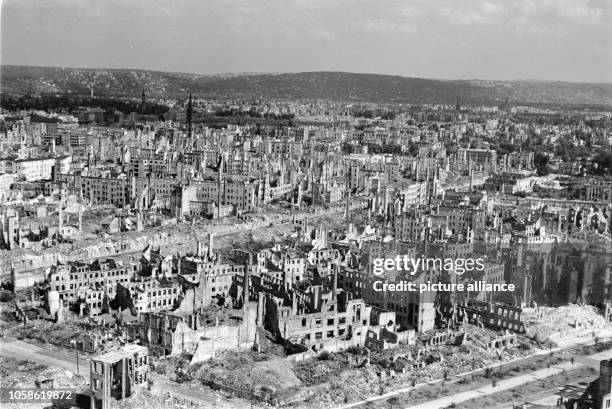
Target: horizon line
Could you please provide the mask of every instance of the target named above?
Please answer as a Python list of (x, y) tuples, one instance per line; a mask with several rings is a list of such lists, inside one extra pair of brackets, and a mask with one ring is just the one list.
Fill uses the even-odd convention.
[(201, 73), (185, 71), (174, 71), (146, 68), (111, 68), (89, 67), (58, 66), (40, 65), (6, 64), (0, 62), (0, 67), (17, 67), (40, 68), (63, 70), (68, 69), (76, 70), (105, 71), (146, 71), (171, 74), (184, 74), (210, 77), (228, 75), (237, 76), (276, 75), (295, 74), (318, 73), (338, 73), (362, 75), (377, 75), (382, 76), (418, 79), (437, 81), (467, 81), (514, 82), (536, 82), (559, 83), (586, 84), (612, 85), (612, 81), (585, 81), (555, 80), (534, 78), (496, 79), (470, 78), (440, 78), (411, 76), (396, 74), (364, 72), (359, 72), (336, 70), (285, 71), (267, 71), (249, 71), (233, 72), (229, 71), (205, 74)]

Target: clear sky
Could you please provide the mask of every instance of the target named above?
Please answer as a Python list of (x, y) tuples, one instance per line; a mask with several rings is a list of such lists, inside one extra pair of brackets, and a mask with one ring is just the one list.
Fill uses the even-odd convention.
[(392, 74), (430, 78), (539, 79), (590, 82), (612, 82), (612, 0), (1, 0), (1, 60), (2, 64), (103, 68), (138, 68), (199, 73), (252, 72), (293, 72), (325, 70)]

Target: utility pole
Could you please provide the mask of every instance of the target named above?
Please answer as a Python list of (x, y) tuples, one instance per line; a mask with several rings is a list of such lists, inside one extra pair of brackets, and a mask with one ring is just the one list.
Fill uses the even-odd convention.
[(79, 368), (79, 362), (78, 345), (78, 341), (75, 341), (75, 350), (76, 358), (77, 370), (77, 374), (79, 374), (80, 373)]
[(77, 369), (77, 374), (81, 373), (80, 372), (79, 367), (79, 363), (78, 344), (78, 339), (75, 339), (71, 341), (71, 344), (73, 344), (75, 348), (76, 361)]

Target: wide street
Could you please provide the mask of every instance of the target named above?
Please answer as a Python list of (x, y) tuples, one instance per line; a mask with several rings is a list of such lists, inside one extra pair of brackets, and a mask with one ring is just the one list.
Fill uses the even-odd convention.
[[(570, 362), (566, 362), (547, 368), (538, 370), (497, 381), (496, 387), (489, 385), (485, 385), (472, 390), (457, 393), (434, 400), (415, 405), (403, 406), (407, 409), (439, 409), (448, 407), (448, 406), (513, 388), (542, 379), (559, 374), (565, 370), (575, 369), (581, 366), (589, 366), (599, 368), (599, 360), (612, 359), (612, 350), (609, 350), (587, 356), (576, 356), (574, 365)], [(411, 393), (414, 389), (424, 388), (431, 384), (437, 383), (440, 381), (435, 381), (428, 383), (418, 384), (414, 387), (409, 387), (393, 390), (379, 396), (375, 396), (358, 402), (354, 402), (341, 407), (338, 409), (344, 409), (364, 407), (371, 402), (385, 401), (392, 397)], [(593, 344), (592, 338), (573, 338), (571, 343), (564, 343), (564, 347)], [(610, 338), (609, 331), (599, 333), (599, 339)], [(454, 376), (455, 381), (468, 373)], [(556, 352), (562, 348), (557, 348)]]

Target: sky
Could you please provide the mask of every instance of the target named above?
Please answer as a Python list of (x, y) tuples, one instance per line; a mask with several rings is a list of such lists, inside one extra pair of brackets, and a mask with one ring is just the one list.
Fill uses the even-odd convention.
[(453, 79), (532, 79), (586, 82), (612, 82), (612, 0), (0, 0), (0, 60), (1, 64), (93, 68), (137, 68), (207, 74), (215, 73), (337, 71), (389, 74), (413, 77)]

